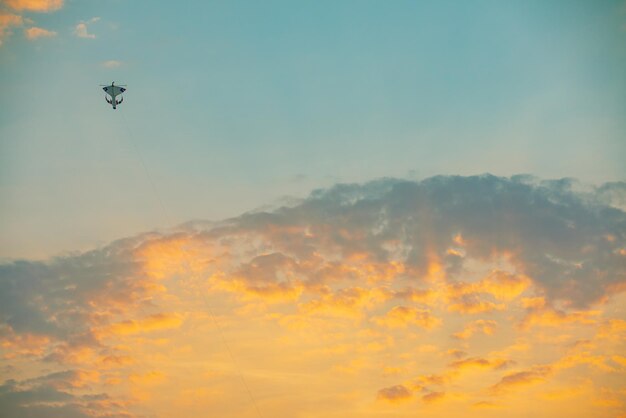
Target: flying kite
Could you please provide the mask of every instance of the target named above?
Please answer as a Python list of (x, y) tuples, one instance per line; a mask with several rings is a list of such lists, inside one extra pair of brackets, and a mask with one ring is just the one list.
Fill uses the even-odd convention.
[[(113, 109), (117, 109), (115, 107), (123, 102), (123, 97), (120, 95), (127, 90), (123, 87), (121, 87), (125, 85), (115, 85), (113, 81), (110, 85), (102, 85), (104, 90), (111, 98), (110, 100), (106, 95), (105, 98), (107, 103), (111, 104)], [(120, 98), (118, 101), (116, 98), (118, 95)]]

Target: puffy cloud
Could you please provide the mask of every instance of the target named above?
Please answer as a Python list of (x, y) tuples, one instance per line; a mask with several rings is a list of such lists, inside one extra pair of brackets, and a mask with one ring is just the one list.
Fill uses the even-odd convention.
[(551, 307), (543, 297), (536, 297), (534, 298), (524, 298), (522, 301), (523, 306), (527, 308), (527, 313), (520, 325), (525, 328), (537, 325), (540, 326), (551, 326), (555, 327), (570, 324), (585, 324), (590, 325), (596, 323), (597, 319), (601, 312), (597, 310), (575, 311), (565, 311)]
[[(22, 17), (21, 12), (51, 12), (60, 9), (63, 5), (63, 0), (4, 0), (0, 5), (0, 47), (7, 37), (11, 35), (11, 28), (20, 27), (27, 23), (33, 25), (33, 20)], [(27, 39), (32, 40), (44, 37), (49, 37), (56, 36), (56, 32), (37, 27), (32, 27), (25, 30), (25, 35)], [(14, 11), (20, 14), (13, 13)]]
[(412, 325), (427, 329), (431, 329), (439, 325), (442, 321), (437, 318), (433, 317), (429, 311), (410, 307), (401, 306), (397, 306), (388, 311), (383, 317), (374, 317), (373, 321), (382, 326), (393, 328), (405, 328)]
[(56, 32), (37, 27), (33, 27), (29, 28), (24, 31), (25, 35), (28, 40), (35, 40), (40, 38), (53, 37), (57, 35), (57, 33)]
[(497, 326), (497, 322), (493, 320), (477, 320), (469, 323), (464, 327), (463, 331), (453, 334), (453, 337), (459, 339), (464, 340), (469, 338), (476, 333), (479, 332), (486, 335), (491, 335), (494, 333)]

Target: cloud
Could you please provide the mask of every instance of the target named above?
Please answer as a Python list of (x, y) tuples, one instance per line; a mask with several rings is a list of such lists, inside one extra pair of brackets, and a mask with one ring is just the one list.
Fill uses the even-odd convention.
[(504, 368), (511, 363), (510, 362), (502, 359), (492, 360), (487, 359), (478, 357), (474, 357), (456, 361), (450, 364), (449, 367), (456, 370), (486, 369), (494, 369), (498, 370)]
[(75, 27), (74, 32), (75, 36), (80, 37), (78, 38), (95, 39), (96, 35), (88, 32), (88, 27), (91, 23), (95, 23), (101, 19), (98, 17), (94, 17), (87, 21), (83, 21), (78, 23)]
[[(33, 24), (32, 19), (24, 18), (21, 14), (24, 12), (51, 12), (60, 9), (63, 5), (63, 0), (4, 0), (0, 5), (0, 46), (2, 46), (4, 40), (12, 34), (11, 28), (21, 27), (25, 24)], [(24, 31), (27, 39), (34, 40), (43, 37), (51, 37), (56, 36), (56, 32), (33, 26)], [(12, 11), (19, 13), (15, 15)]]
[(9, 7), (15, 10), (20, 11), (47, 12), (55, 11), (63, 7), (64, 0), (4, 0), (4, 3)]
[(383, 317), (374, 317), (373, 320), (377, 325), (393, 328), (405, 328), (411, 325), (426, 329), (432, 329), (439, 325), (442, 321), (437, 318), (433, 317), (429, 311), (410, 307), (401, 306), (397, 306), (388, 311)]
[[(85, 384), (83, 380), (85, 377), (83, 372), (70, 370), (43, 376), (39, 378), (20, 381), (9, 380), (0, 385), (0, 411), (7, 416), (16, 417), (49, 418), (87, 418), (97, 416), (102, 416), (101, 411), (107, 411), (106, 417), (132, 418), (134, 415), (130, 413), (122, 402), (112, 401), (108, 395), (104, 393), (84, 395), (74, 391), (82, 389)], [(87, 377), (88, 382), (91, 377)]]
[(7, 37), (11, 35), (11, 28), (15, 27), (19, 27), (24, 24), (24, 20), (21, 16), (10, 13), (7, 13), (0, 10), (0, 47), (4, 41)]
[(102, 63), (102, 67), (103, 66), (110, 69), (118, 68), (124, 64), (120, 61), (116, 60), (107, 60)]
[(57, 33), (56, 32), (37, 27), (33, 27), (29, 28), (24, 31), (25, 35), (28, 40), (35, 40), (40, 38), (53, 37), (57, 35)]
[[(219, 322), (235, 329), (234, 341), (266, 341), (270, 347), (254, 347), (255, 360), (266, 350), (282, 351), (302, 362), (316, 355), (315, 372), (365, 377), (365, 373), (390, 364), (417, 378), (414, 388), (402, 384), (385, 388), (372, 387), (369, 395), (391, 401), (405, 399), (418, 390), (425, 403), (443, 398), (447, 384), (467, 370), (484, 369), (495, 374), (511, 362), (472, 351), (481, 343), (476, 334), (488, 335), (494, 351), (507, 335), (527, 332), (534, 326), (599, 327), (597, 338), (612, 342), (624, 328), (623, 320), (601, 321), (597, 311), (626, 289), (626, 273), (623, 269), (626, 245), (626, 215), (620, 206), (621, 183), (578, 191), (571, 180), (543, 181), (521, 177), (504, 178), (486, 175), (469, 177), (441, 176), (419, 181), (383, 179), (363, 184), (343, 184), (314, 192), (307, 198), (267, 212), (250, 213), (220, 222), (188, 224), (166, 233), (149, 233), (117, 241), (98, 249), (41, 261), (17, 260), (0, 264), (0, 348), (4, 361), (52, 371), (4, 385), (3, 400), (19, 416), (35, 412), (49, 396), (60, 398), (52, 403), (69, 416), (82, 416), (88, 407), (78, 388), (96, 397), (106, 381), (123, 387), (132, 373), (135, 382), (169, 384), (170, 369), (148, 377), (146, 372), (167, 364), (170, 353), (154, 353), (142, 358), (144, 347), (180, 347), (180, 340), (209, 332), (208, 300), (217, 307)], [(600, 373), (615, 369), (622, 363), (609, 355), (573, 353), (551, 366), (530, 366), (504, 376), (490, 387), (492, 393), (502, 393), (519, 386), (546, 380), (556, 369), (591, 366)], [(440, 345), (452, 333), (471, 354)], [(285, 334), (275, 340), (259, 335), (264, 326)], [(522, 328), (495, 327), (505, 319), (522, 321)], [(439, 347), (441, 354), (416, 352), (418, 344)], [(485, 318), (468, 322), (466, 315), (486, 314)], [(83, 376), (67, 373), (67, 369), (91, 373)], [(429, 363), (434, 357), (444, 372)]]
[(74, 34), (78, 37), (81, 38), (94, 39), (97, 37), (93, 34), (88, 33), (87, 25), (86, 24), (81, 22), (81, 23), (77, 24), (74, 30)]
[(431, 403), (436, 402), (442, 400), (445, 396), (445, 392), (432, 392), (422, 396), (422, 400), (427, 403)]
[(140, 333), (144, 333), (177, 328), (184, 322), (180, 315), (169, 313), (160, 313), (138, 320), (128, 320), (111, 324), (105, 329), (101, 331), (103, 335), (130, 335)]
[(501, 378), (499, 382), (491, 387), (490, 389), (493, 394), (498, 394), (520, 386), (524, 386), (545, 381), (549, 375), (553, 373), (552, 367), (548, 366), (536, 366), (528, 370), (521, 371), (508, 374)]
[(412, 394), (405, 386), (401, 385), (395, 385), (395, 386), (384, 388), (379, 390), (377, 397), (379, 400), (383, 400), (391, 402), (403, 401), (411, 398)]
[(494, 333), (497, 326), (497, 322), (493, 320), (477, 320), (467, 324), (464, 328), (463, 331), (453, 334), (453, 338), (464, 340), (469, 338), (476, 333), (481, 333), (485, 335), (491, 335)]
[(580, 324), (591, 325), (596, 323), (597, 319), (601, 312), (597, 310), (573, 311), (565, 311), (551, 307), (543, 297), (537, 297), (533, 298), (526, 298), (522, 299), (522, 304), (527, 310), (526, 316), (523, 319), (520, 324), (524, 329), (533, 326), (557, 327), (569, 324)]

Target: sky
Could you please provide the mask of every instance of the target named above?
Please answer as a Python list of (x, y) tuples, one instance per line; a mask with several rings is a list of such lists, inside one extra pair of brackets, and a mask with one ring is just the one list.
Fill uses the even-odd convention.
[[(15, 417), (365, 417), (394, 416), (626, 417), (626, 117), (626, 3), (622, 1), (262, 1), (0, 0), (0, 367), (0, 415)], [(127, 85), (123, 104), (113, 111), (99, 85), (114, 82)]]

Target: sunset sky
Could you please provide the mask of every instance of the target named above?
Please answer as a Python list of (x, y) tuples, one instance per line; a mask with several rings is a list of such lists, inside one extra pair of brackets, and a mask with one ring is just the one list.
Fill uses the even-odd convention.
[[(0, 417), (223, 418), (523, 417), (626, 418), (626, 63), (626, 1), (254, 1), (0, 0)], [(112, 82), (128, 85), (123, 104), (113, 111), (99, 85)]]

